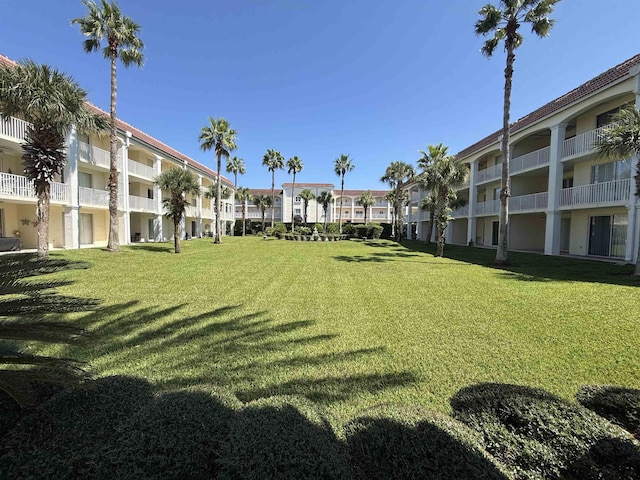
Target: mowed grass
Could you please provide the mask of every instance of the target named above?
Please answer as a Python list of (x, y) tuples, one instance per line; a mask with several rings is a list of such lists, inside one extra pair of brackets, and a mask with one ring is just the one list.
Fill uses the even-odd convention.
[(183, 242), (183, 254), (174, 255), (171, 244), (150, 244), (124, 248), (119, 255), (93, 249), (53, 253), (51, 257), (89, 264), (87, 269), (62, 271), (54, 275), (74, 282), (58, 291), (67, 295), (101, 299), (98, 311), (72, 316), (91, 332), (85, 345), (42, 350), (83, 360), (95, 377), (120, 374), (145, 378), (164, 391), (196, 384), (214, 384), (228, 387), (242, 402), (275, 395), (301, 394), (324, 406), (333, 422), (341, 422), (360, 409), (386, 402), (422, 405), (449, 413), (448, 399), (460, 388), (478, 382), (504, 382), (544, 388), (569, 400), (584, 383), (611, 384), (640, 388), (640, 280), (630, 275), (630, 266), (513, 253), (509, 269), (492, 268), (493, 250), (447, 246), (445, 258), (436, 258), (424, 244), (412, 241), (402, 245), (387, 241), (298, 242), (250, 237), (223, 237), (223, 245), (214, 245), (209, 238)]

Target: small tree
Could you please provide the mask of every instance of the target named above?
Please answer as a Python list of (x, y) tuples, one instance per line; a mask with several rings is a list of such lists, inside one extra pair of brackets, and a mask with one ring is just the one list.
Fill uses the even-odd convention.
[(400, 242), (402, 238), (403, 222), (404, 221), (402, 213), (403, 206), (403, 194), (406, 183), (415, 176), (415, 171), (412, 166), (404, 162), (394, 161), (387, 168), (384, 175), (381, 177), (381, 181), (389, 184), (396, 194), (394, 201), (395, 219), (396, 224), (395, 231), (396, 241)]
[(265, 232), (265, 221), (266, 209), (272, 206), (271, 196), (266, 195), (257, 195), (253, 197), (253, 202), (255, 206), (259, 208), (261, 212), (262, 224), (262, 231)]
[(180, 239), (181, 235), (180, 228), (183, 217), (184, 218), (186, 209), (189, 204), (186, 198), (189, 195), (197, 196), (201, 194), (201, 190), (197, 177), (190, 170), (174, 167), (163, 172), (154, 179), (154, 183), (164, 190), (168, 191), (169, 197), (163, 198), (162, 202), (165, 209), (165, 215), (169, 218), (173, 220), (174, 228), (174, 249), (175, 253), (181, 253), (181, 246)]
[[(222, 212), (218, 210), (218, 204), (220, 204), (220, 208), (222, 208), (221, 202), (217, 202), (218, 195), (217, 194), (217, 184), (212, 184), (204, 193), (206, 198), (214, 200), (214, 211), (216, 218), (216, 225), (220, 224), (221, 226), (222, 222), (220, 216)], [(229, 199), (232, 193), (230, 188), (225, 185), (223, 185), (220, 190), (221, 192), (221, 199)]]
[(315, 199), (315, 196), (311, 190), (307, 189), (303, 189), (300, 193), (300, 197), (302, 198), (303, 202), (304, 223), (306, 228), (308, 225), (307, 219), (308, 217), (308, 210), (309, 202)]
[(226, 162), (226, 173), (233, 173), (234, 177), (234, 191), (238, 190), (237, 189), (237, 178), (238, 174), (244, 175), (246, 172), (244, 160), (235, 156), (231, 158), (227, 157)]
[[(600, 155), (618, 160), (635, 156), (637, 161), (637, 157), (640, 156), (640, 111), (636, 105), (633, 105), (622, 109), (612, 117), (612, 123), (605, 128), (597, 142), (597, 148)], [(637, 162), (635, 179), (635, 195), (640, 198), (640, 162)], [(639, 246), (638, 257), (635, 268), (634, 275), (640, 275), (640, 248)]]
[(294, 232), (294, 211), (295, 189), (295, 184), (296, 176), (303, 168), (303, 162), (299, 157), (295, 156), (289, 159), (286, 164), (288, 170), (288, 174), (293, 174), (292, 187), (291, 212), (291, 231)]
[(339, 212), (339, 230), (342, 234), (342, 213), (344, 190), (344, 179), (346, 174), (352, 171), (355, 167), (350, 159), (349, 160), (349, 155), (340, 154), (342, 155), (334, 160), (334, 171), (341, 179), (341, 192)]
[(324, 215), (324, 232), (328, 231), (327, 230), (327, 226), (328, 212), (329, 207), (334, 201), (331, 191), (323, 191), (317, 198), (318, 203), (322, 206)]
[(367, 214), (369, 207), (375, 204), (375, 199), (372, 194), (370, 190), (367, 190), (361, 194), (356, 200), (356, 204), (363, 206), (364, 210), (364, 224), (367, 225)]
[(245, 187), (241, 187), (236, 190), (235, 196), (237, 200), (241, 201), (242, 205), (242, 236), (244, 237), (246, 234), (246, 202), (252, 199), (252, 195), (251, 197), (250, 189)]
[(280, 152), (272, 149), (268, 149), (263, 158), (262, 165), (267, 167), (272, 174), (271, 197), (271, 201), (270, 206), (272, 207), (271, 212), (271, 227), (274, 228), (274, 217), (275, 213), (274, 209), (275, 201), (275, 171), (284, 169), (284, 158)]

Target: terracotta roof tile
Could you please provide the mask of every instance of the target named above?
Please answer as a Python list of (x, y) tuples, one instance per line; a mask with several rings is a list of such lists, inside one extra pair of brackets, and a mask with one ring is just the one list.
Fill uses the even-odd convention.
[[(271, 189), (250, 189), (251, 196), (252, 195), (266, 195), (271, 196)], [(282, 191), (276, 188), (275, 193), (277, 195), (281, 195)]]
[[(334, 188), (335, 186), (334, 184), (324, 183), (298, 183), (296, 182), (295, 186), (308, 187), (319, 187)], [(280, 186), (285, 187), (291, 187), (293, 183), (284, 183)]]
[[(543, 118), (623, 78), (629, 74), (629, 71), (633, 66), (640, 65), (640, 54), (639, 54), (615, 66), (565, 94), (546, 104), (534, 111), (519, 119), (511, 125), (511, 132), (515, 133)], [(457, 157), (465, 157), (493, 143), (497, 142), (503, 130), (501, 129), (457, 153)]]
[[(363, 190), (344, 190), (344, 195), (347, 196), (358, 196), (368, 190), (365, 189)], [(385, 190), (369, 190), (373, 196), (383, 196), (389, 191)], [(335, 194), (339, 194), (339, 190), (335, 192), (337, 193)]]

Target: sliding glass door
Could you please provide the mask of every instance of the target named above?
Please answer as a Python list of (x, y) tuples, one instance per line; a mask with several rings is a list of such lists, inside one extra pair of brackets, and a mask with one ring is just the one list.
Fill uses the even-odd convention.
[(626, 251), (627, 221), (628, 219), (626, 214), (616, 215), (596, 216), (590, 217), (589, 249), (588, 250), (589, 255), (609, 257), (617, 257), (624, 258)]

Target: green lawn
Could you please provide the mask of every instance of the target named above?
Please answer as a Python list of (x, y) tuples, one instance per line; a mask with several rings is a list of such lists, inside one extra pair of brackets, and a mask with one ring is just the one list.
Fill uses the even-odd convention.
[(447, 246), (446, 259), (435, 258), (421, 242), (407, 242), (403, 247), (388, 241), (299, 242), (225, 237), (222, 245), (213, 245), (211, 239), (184, 241), (182, 255), (173, 255), (171, 244), (150, 244), (126, 248), (118, 255), (95, 249), (54, 252), (51, 257), (89, 263), (89, 269), (62, 271), (54, 275), (74, 282), (58, 291), (64, 294), (103, 300), (99, 311), (74, 316), (92, 332), (85, 347), (55, 347), (46, 352), (67, 355), (86, 361), (95, 377), (117, 374), (143, 377), (164, 391), (202, 383), (227, 386), (243, 401), (281, 394), (302, 394), (324, 405), (334, 422), (341, 422), (361, 408), (384, 402), (418, 404), (449, 413), (448, 399), (460, 388), (476, 382), (493, 381), (540, 387), (569, 399), (583, 383), (604, 383), (640, 388), (640, 280), (631, 276), (631, 267), (515, 253), (508, 271), (490, 267), (494, 251), (473, 248)]

